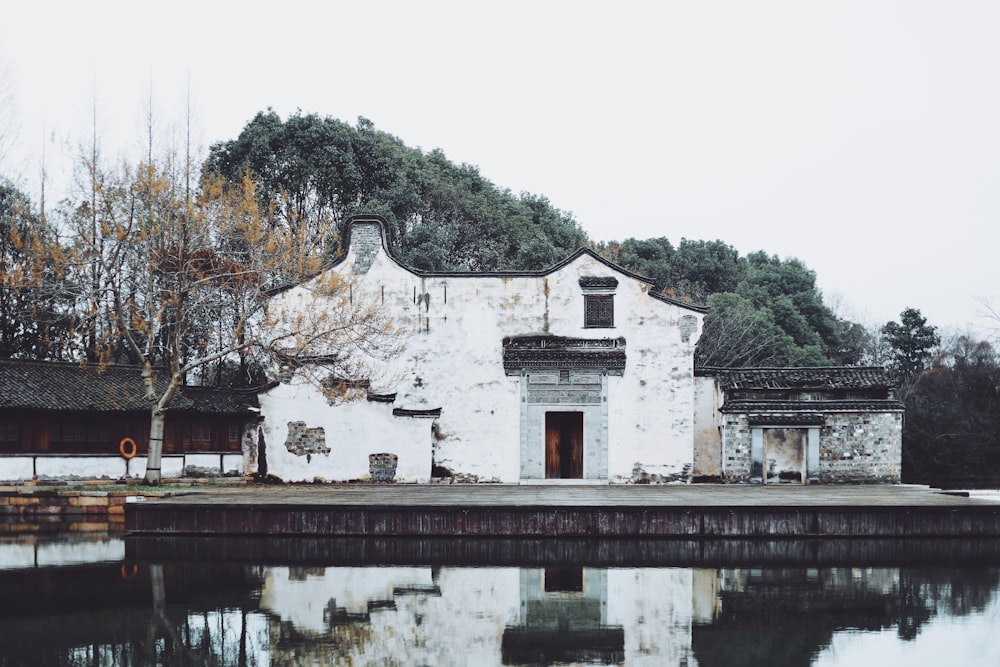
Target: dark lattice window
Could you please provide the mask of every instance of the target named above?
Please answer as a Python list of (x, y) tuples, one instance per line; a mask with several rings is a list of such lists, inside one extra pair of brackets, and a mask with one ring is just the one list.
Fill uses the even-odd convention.
[(585, 327), (614, 327), (614, 307), (613, 295), (584, 295), (585, 305)]
[(93, 453), (98, 452), (103, 453), (113, 449), (110, 430), (110, 425), (106, 422), (53, 422), (49, 424), (48, 440), (50, 451), (59, 452)]
[(20, 444), (20, 427), (17, 422), (9, 421), (0, 421), (0, 451), (5, 452), (14, 452), (18, 451)]
[(0, 422), (0, 443), (20, 443), (20, 427), (18, 423), (14, 422), (5, 422)]

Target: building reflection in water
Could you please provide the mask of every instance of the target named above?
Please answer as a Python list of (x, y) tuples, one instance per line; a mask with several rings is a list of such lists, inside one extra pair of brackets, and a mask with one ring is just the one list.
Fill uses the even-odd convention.
[[(533, 665), (558, 663), (652, 665), (807, 665), (844, 630), (893, 632), (898, 642), (911, 642), (928, 623), (968, 617), (999, 608), (1000, 567), (978, 564), (960, 567), (746, 567), (595, 567), (574, 565), (500, 566), (379, 566), (307, 564), (287, 567), (233, 562), (121, 560), (115, 544), (101, 545), (99, 562), (66, 559), (50, 565), (38, 564), (39, 554), (52, 553), (57, 547), (0, 542), (0, 599), (18, 602), (0, 607), (0, 664), (200, 664), (235, 665), (320, 664)], [(1000, 640), (985, 653), (1000, 654)]]

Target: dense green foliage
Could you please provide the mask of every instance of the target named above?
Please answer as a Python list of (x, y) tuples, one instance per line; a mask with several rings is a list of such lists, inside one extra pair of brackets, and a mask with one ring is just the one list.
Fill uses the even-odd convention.
[(297, 114), (283, 121), (272, 111), (259, 113), (234, 140), (214, 144), (204, 168), (206, 173), (217, 173), (235, 184), (248, 170), (257, 183), (261, 205), (274, 207), (274, 224), (318, 226), (332, 221), (340, 230), (349, 215), (360, 212), (381, 214), (389, 221), (395, 250), (403, 261), (418, 269), (479, 271), (540, 268), (553, 263), (585, 244), (588, 239), (570, 215), (554, 208), (544, 197), (527, 194), (517, 196), (482, 177), (475, 166), (452, 164), (440, 150), (424, 153), (377, 129), (368, 120), (360, 119), (356, 128), (336, 119)]
[(666, 237), (646, 240), (628, 239), (620, 243), (599, 244), (596, 248), (609, 258), (634, 271), (652, 278), (660, 289), (669, 295), (710, 306), (704, 334), (699, 343), (696, 358), (698, 364), (706, 366), (804, 366), (858, 364), (870, 340), (860, 325), (838, 319), (824, 302), (815, 282), (815, 274), (797, 259), (782, 259), (759, 250), (742, 258), (737, 250), (720, 241), (691, 241), (683, 238), (676, 249)]
[(941, 342), (935, 328), (927, 324), (926, 318), (917, 309), (909, 308), (900, 313), (900, 322), (889, 322), (882, 329), (882, 335), (890, 350), (890, 358), (887, 366), (897, 383), (904, 385), (914, 380), (922, 371), (926, 369), (935, 349)]

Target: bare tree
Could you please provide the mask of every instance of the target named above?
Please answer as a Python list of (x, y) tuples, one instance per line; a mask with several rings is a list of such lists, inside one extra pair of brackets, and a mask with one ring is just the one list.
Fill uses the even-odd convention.
[(994, 341), (996, 337), (1000, 332), (1000, 307), (998, 307), (993, 299), (982, 298), (979, 300), (980, 306), (977, 315), (987, 320), (985, 327), (994, 333)]
[(159, 484), (166, 410), (189, 374), (223, 360), (237, 359), (244, 365), (249, 355), (259, 355), (264, 362), (278, 358), (284, 365), (320, 362), (340, 378), (358, 377), (364, 365), (393, 354), (398, 346), (389, 320), (374, 300), (366, 304), (349, 297), (352, 288), (336, 278), (313, 278), (305, 293), (335, 306), (267, 312), (268, 296), (277, 285), (275, 276), (293, 275), (299, 281), (318, 274), (328, 248), (304, 244), (295, 229), (286, 233), (267, 221), (272, 210), (260, 207), (249, 175), (237, 186), (224, 187), (221, 180), (205, 182), (196, 194), (187, 187), (188, 160), (165, 159), (159, 164), (144, 162), (108, 170), (87, 165), (93, 180), (94, 206), (74, 217), (75, 261), (80, 275), (100, 275), (98, 282), (81, 281), (83, 300), (105, 310), (102, 329), (95, 330), (95, 354), (102, 363), (128, 359), (139, 364), (151, 413), (146, 483)]
[(8, 70), (0, 66), (0, 171), (2, 171), (5, 162), (15, 144), (17, 137), (17, 121), (15, 101), (15, 92), (13, 80)]

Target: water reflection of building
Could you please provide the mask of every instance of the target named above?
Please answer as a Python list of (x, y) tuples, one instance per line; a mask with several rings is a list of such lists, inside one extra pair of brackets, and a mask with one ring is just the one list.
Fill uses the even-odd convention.
[(578, 567), (552, 567), (543, 569), (522, 569), (520, 575), (520, 615), (517, 624), (505, 628), (502, 644), (502, 656), (504, 664), (547, 664), (553, 662), (584, 662), (602, 664), (613, 664), (624, 660), (624, 628), (610, 625), (607, 614), (608, 594), (608, 571)]
[(845, 629), (878, 630), (898, 624), (906, 613), (907, 597), (900, 592), (900, 570), (896, 568), (741, 568), (737, 569), (702, 570), (698, 575), (700, 600), (695, 606), (701, 610), (692, 628), (692, 651), (701, 667), (761, 664), (809, 665), (817, 650), (828, 644), (836, 631)]
[[(19, 539), (0, 543), (0, 599), (11, 601), (0, 614), (0, 664), (198, 664), (237, 665), (272, 664), (535, 664), (569, 662), (699, 666), (762, 664), (805, 665), (842, 629), (891, 629), (903, 643), (921, 634), (927, 621), (936, 615), (960, 617), (996, 604), (1000, 571), (989, 558), (967, 567), (873, 567), (708, 567), (445, 567), (269, 567), (228, 564), (219, 560), (158, 563), (116, 560), (121, 547), (95, 539), (78, 553), (59, 545)], [(31, 567), (32, 560), (56, 564)], [(81, 562), (92, 557), (106, 562)]]
[(592, 664), (691, 664), (692, 570), (677, 568), (600, 569), (596, 568), (392, 568), (341, 567), (335, 568), (268, 568), (259, 605), (270, 617), (270, 651), (274, 662), (301, 661), (365, 664), (391, 657), (406, 664), (535, 664), (582, 661)]
[(271, 617), (271, 656), (275, 663), (328, 663), (365, 664), (390, 657), (404, 664), (495, 664), (498, 660), (503, 629), (516, 618), (518, 606), (518, 570), (514, 568), (492, 568), (486, 569), (415, 567), (351, 567), (302, 569), (277, 567), (268, 569), (261, 592), (261, 606)]
[[(0, 548), (0, 599), (6, 602), (0, 609), (0, 665), (46, 665), (61, 666), (100, 664), (238, 664), (238, 656), (258, 653), (267, 646), (259, 643), (264, 618), (253, 612), (260, 583), (257, 568), (222, 564), (179, 564), (153, 565), (123, 561), (83, 562), (84, 555), (63, 564), (28, 567), (17, 565), (16, 552), (22, 550), (23, 544), (15, 544), (15, 549)], [(114, 540), (106, 540), (108, 550), (114, 550)], [(91, 540), (96, 552), (100, 542)]]

